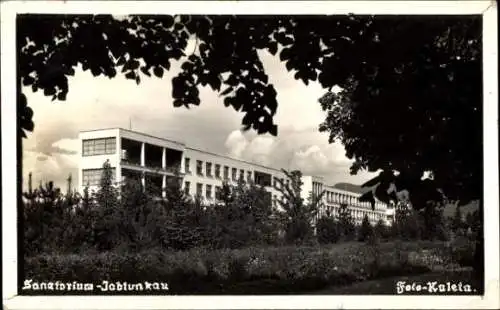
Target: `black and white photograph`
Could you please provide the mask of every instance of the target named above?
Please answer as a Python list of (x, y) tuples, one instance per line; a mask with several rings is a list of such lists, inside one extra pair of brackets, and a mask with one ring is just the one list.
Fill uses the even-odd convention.
[[(38, 306), (28, 300), (41, 300), (42, 309), (50, 309), (55, 296), (75, 298), (68, 308), (102, 307), (102, 303), (86, 304), (86, 297), (118, 298), (121, 310), (139, 305), (141, 298), (176, 298), (160, 307), (179, 308), (280, 308), (274, 297), (283, 300), (282, 307), (377, 308), (499, 307), (498, 125), (497, 58), (495, 1), (459, 1), (413, 2), (415, 14), (400, 1), (391, 1), (404, 11), (390, 13), (388, 2), (361, 5), (361, 1), (320, 1), (308, 8), (306, 1), (270, 1), (268, 15), (263, 1), (254, 9), (250, 1), (191, 1), (169, 2), (111, 1), (54, 1), (19, 4), (7, 1), (2, 9), (2, 53), (2, 190), (3, 240), (14, 244), (3, 258), (3, 282), (11, 287), (2, 301), (7, 310)], [(224, 298), (237, 298), (239, 306), (223, 303)], [(197, 305), (180, 303), (188, 297), (199, 300)], [(319, 305), (320, 299), (335, 296), (335, 300)], [(255, 297), (269, 298), (251, 304)], [(436, 303), (423, 302), (438, 297)]]

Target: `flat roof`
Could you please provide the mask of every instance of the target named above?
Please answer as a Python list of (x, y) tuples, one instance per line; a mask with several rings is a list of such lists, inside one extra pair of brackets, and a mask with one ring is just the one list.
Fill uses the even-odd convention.
[[(84, 130), (80, 131), (81, 133), (88, 132), (110, 130), (116, 130), (116, 129), (137, 134), (145, 136), (163, 140), (165, 141), (182, 145), (187, 149), (204, 153), (211, 155), (217, 156), (228, 159), (247, 164), (283, 173), (281, 169), (270, 167), (252, 162), (234, 158), (226, 155), (223, 155), (196, 148), (187, 147), (185, 143), (177, 141), (156, 136), (149, 134), (120, 127), (111, 127), (109, 128), (103, 128), (88, 130)], [(323, 184), (323, 185), (331, 190), (342, 192), (346, 192), (360, 195), (363, 193), (355, 192), (350, 190), (344, 189), (339, 188), (334, 185)]]
[(170, 139), (164, 138), (156, 136), (142, 132), (132, 130), (123, 128), (121, 127), (112, 127), (108, 128), (104, 128), (88, 130), (84, 130), (80, 131), (80, 133), (109, 130), (117, 130), (124, 131), (141, 135), (166, 141), (172, 143), (183, 145), (185, 146), (185, 144), (186, 143), (177, 141)]
[(282, 170), (276, 168), (270, 167), (252, 162), (234, 158), (226, 155), (223, 155), (211, 152), (204, 150), (198, 149), (196, 148), (186, 147), (186, 149), (205, 153), (211, 155), (217, 156), (228, 159), (255, 166), (271, 170), (272, 170), (283, 173), (282, 172)]
[(208, 151), (196, 148), (187, 147), (185, 143), (177, 141), (156, 136), (142, 132), (132, 130), (119, 127), (111, 127), (107, 128), (102, 128), (96, 129), (79, 131), (82, 133), (87, 132), (101, 131), (110, 130), (116, 130), (116, 129), (137, 134), (145, 136), (163, 140), (169, 142), (178, 144), (186, 146), (185, 148), (187, 149), (204, 153), (211, 155), (217, 156), (228, 159), (255, 166), (279, 172), (283, 172), (281, 170), (276, 168), (270, 167), (252, 162), (234, 158), (226, 155), (223, 155)]

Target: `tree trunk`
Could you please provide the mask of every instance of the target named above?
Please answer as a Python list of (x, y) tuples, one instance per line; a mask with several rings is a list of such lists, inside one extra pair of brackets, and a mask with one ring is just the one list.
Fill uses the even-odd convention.
[(483, 202), (482, 198), (479, 202), (479, 210), (478, 208), (479, 216), (479, 227), (478, 231), (476, 235), (476, 244), (474, 256), (474, 276), (479, 286), (477, 289), (480, 294), (484, 294), (484, 280), (485, 282), (484, 267), (484, 216)]

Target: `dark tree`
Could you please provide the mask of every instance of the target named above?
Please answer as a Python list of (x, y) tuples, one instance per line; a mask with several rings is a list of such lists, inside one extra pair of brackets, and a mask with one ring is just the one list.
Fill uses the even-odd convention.
[(356, 229), (355, 225), (354, 220), (347, 204), (341, 204), (337, 217), (337, 220), (340, 233), (345, 240), (351, 240), (355, 238), (356, 233)]
[(454, 214), (451, 220), (451, 228), (455, 233), (459, 235), (463, 235), (465, 233), (466, 223), (464, 220), (462, 212), (460, 206), (457, 206)]
[(374, 230), (369, 220), (367, 215), (365, 215), (360, 226), (359, 225), (358, 237), (358, 241), (364, 242), (369, 240), (370, 238), (374, 236)]
[(318, 242), (322, 244), (336, 243), (339, 239), (339, 232), (338, 225), (334, 218), (329, 216), (325, 216), (320, 218), (319, 218), (316, 225)]
[(316, 217), (322, 201), (323, 193), (319, 195), (314, 195), (310, 194), (307, 201), (302, 197), (302, 189), (303, 183), (301, 179), (302, 174), (299, 170), (291, 171), (282, 170), (286, 176), (286, 178), (289, 182), (278, 181), (278, 190), (281, 192), (283, 199), (278, 201), (282, 210), (282, 217), (285, 227), (285, 237), (287, 241), (291, 243), (298, 242), (302, 242), (310, 238), (314, 233), (312, 224)]
[(121, 222), (121, 218), (117, 216), (121, 211), (118, 200), (118, 194), (116, 189), (113, 184), (115, 177), (109, 161), (106, 161), (103, 165), (100, 185), (97, 191), (92, 195), (97, 205), (94, 227), (95, 240), (97, 250), (103, 251), (112, 249), (122, 242), (120, 228)]
[(385, 220), (379, 219), (381, 220), (378, 220), (374, 228), (374, 233), (378, 239), (387, 239), (389, 236), (389, 230), (384, 221)]

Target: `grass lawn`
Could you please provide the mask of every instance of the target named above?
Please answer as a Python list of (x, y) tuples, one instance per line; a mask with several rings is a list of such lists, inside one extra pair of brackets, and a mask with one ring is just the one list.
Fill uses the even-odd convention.
[[(474, 278), (471, 270), (462, 270), (458, 271), (451, 271), (431, 272), (419, 275), (393, 277), (360, 282), (344, 286), (333, 286), (312, 292), (306, 294), (321, 295), (363, 295), (367, 294), (372, 295), (391, 295), (396, 294), (396, 283), (399, 281), (404, 281), (408, 283), (414, 282), (423, 284), (429, 282), (437, 281), (441, 283), (449, 281), (449, 282), (454, 283), (462, 282), (464, 284), (470, 284), (474, 288), (478, 288), (478, 282)], [(443, 293), (443, 295), (449, 295), (454, 293)], [(470, 294), (479, 294), (477, 291)], [(460, 293), (456, 293), (455, 294), (460, 295)]]

